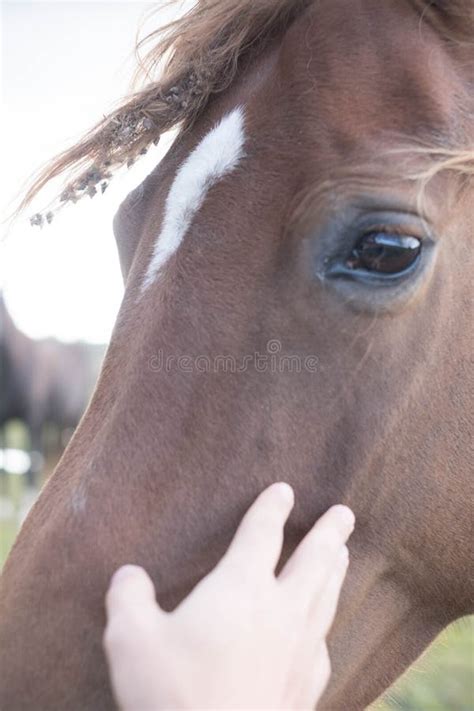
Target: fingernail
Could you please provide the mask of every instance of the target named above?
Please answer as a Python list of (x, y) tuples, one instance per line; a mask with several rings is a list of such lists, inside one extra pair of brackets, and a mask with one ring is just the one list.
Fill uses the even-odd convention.
[(344, 505), (338, 505), (334, 507), (337, 511), (338, 515), (343, 523), (347, 530), (351, 532), (354, 528), (355, 524), (355, 516), (351, 509)]
[(111, 586), (122, 582), (126, 579), (137, 575), (137, 571), (141, 570), (140, 567), (132, 564), (128, 564), (118, 568), (112, 576), (110, 583)]
[(283, 498), (289, 503), (294, 501), (294, 492), (292, 488), (288, 483), (284, 482), (279, 482), (273, 485), (274, 490), (278, 492), (279, 495)]

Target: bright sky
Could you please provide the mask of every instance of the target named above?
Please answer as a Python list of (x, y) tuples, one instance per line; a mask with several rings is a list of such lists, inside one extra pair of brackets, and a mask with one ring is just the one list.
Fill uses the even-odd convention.
[[(133, 51), (137, 29), (153, 5), (146, 2), (92, 2), (25, 0), (10, 0), (2, 3), (2, 169), (3, 174), (2, 201), (9, 207), (32, 171), (69, 145), (100, 118), (114, 102), (126, 93), (135, 65)], [(9, 230), (0, 248), (0, 281), (3, 285), (8, 307), (19, 327), (33, 337), (53, 336), (65, 340), (83, 339), (99, 343), (108, 339), (122, 298), (122, 282), (112, 229), (112, 218), (121, 201), (153, 168), (163, 155), (164, 141), (128, 172), (116, 177), (105, 194), (64, 208), (50, 225), (41, 230), (29, 226), (28, 215)], [(44, 207), (43, 200), (36, 208)]]

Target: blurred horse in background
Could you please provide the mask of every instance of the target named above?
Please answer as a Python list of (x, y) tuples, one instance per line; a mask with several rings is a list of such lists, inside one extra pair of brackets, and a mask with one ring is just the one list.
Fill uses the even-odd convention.
[[(56, 435), (55, 456), (59, 455), (82, 417), (97, 379), (106, 346), (83, 343), (64, 343), (51, 338), (39, 340), (31, 339), (17, 328), (7, 309), (3, 296), (0, 292), (0, 429), (12, 420), (17, 419), (23, 422), (27, 429), (32, 463), (28, 476), (30, 485), (37, 485), (38, 470), (46, 453), (45, 427), (51, 427)], [(51, 447), (51, 436), (48, 440)]]
[(317, 518), (331, 503), (348, 503), (359, 521), (350, 544), (351, 567), (330, 641), (334, 672), (320, 711), (359, 711), (378, 696), (423, 650), (446, 624), (473, 610), (472, 549), (472, 353), (474, 150), (474, 22), (472, 0), (199, 0), (185, 17), (151, 39), (154, 46), (144, 88), (131, 96), (38, 178), (27, 201), (50, 179), (70, 169), (60, 204), (95, 195), (116, 168), (134, 161), (171, 126), (181, 129), (171, 151), (117, 213), (114, 228), (127, 288), (94, 397), (60, 463), (25, 523), (3, 571), (0, 586), (0, 698), (6, 710), (104, 711), (114, 708), (101, 642), (105, 619), (103, 599), (113, 569), (126, 561), (144, 565), (153, 577), (161, 604), (172, 609), (222, 555), (243, 513), (260, 490), (273, 481), (286, 480), (295, 488), (296, 505), (285, 531), (285, 558)]

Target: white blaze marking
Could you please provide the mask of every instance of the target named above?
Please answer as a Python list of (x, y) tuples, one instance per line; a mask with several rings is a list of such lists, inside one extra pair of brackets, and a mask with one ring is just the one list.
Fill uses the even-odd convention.
[(240, 106), (223, 118), (201, 141), (178, 169), (166, 200), (162, 229), (155, 243), (153, 254), (142, 284), (142, 293), (152, 284), (165, 263), (178, 249), (196, 213), (202, 205), (209, 189), (221, 178), (233, 170), (243, 155), (244, 135), (244, 117), (243, 110)]

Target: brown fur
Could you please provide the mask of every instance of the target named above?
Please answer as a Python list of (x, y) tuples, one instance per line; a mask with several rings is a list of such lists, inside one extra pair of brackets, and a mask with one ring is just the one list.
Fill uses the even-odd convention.
[[(0, 590), (0, 698), (7, 711), (103, 711), (113, 706), (100, 641), (104, 623), (103, 599), (110, 574), (120, 563), (135, 562), (149, 569), (163, 604), (171, 609), (220, 558), (244, 510), (266, 484), (283, 478), (295, 487), (297, 504), (287, 528), (286, 557), (318, 515), (336, 501), (352, 506), (359, 522), (350, 546), (352, 563), (330, 643), (335, 674), (320, 708), (324, 711), (359, 711), (377, 696), (408, 666), (447, 623), (473, 610), (474, 583), (470, 574), (472, 511), (470, 435), (472, 431), (472, 207), (474, 192), (472, 177), (447, 170), (426, 184), (423, 208), (438, 247), (432, 262), (397, 289), (341, 286), (315, 271), (351, 224), (354, 212), (394, 205), (403, 212), (417, 212), (417, 185), (407, 177), (406, 145), (417, 147), (435, 138), (446, 152), (457, 140), (473, 147), (471, 100), (473, 50), (446, 40), (451, 18), (448, 7), (436, 22), (420, 21), (419, 5), (403, 0), (322, 0), (311, 4), (287, 29), (275, 34), (261, 51), (242, 62), (229, 88), (215, 96), (139, 190), (126, 199), (114, 222), (127, 291), (93, 401), (64, 457), (23, 528), (3, 573)], [(163, 205), (178, 166), (216, 121), (239, 104), (245, 106), (246, 156), (236, 171), (214, 186), (164, 275), (138, 300), (141, 284), (163, 216)], [(205, 356), (263, 354), (270, 339), (279, 339), (284, 353), (318, 356), (318, 372), (213, 372), (157, 371), (151, 366), (160, 348), (167, 355)], [(409, 164), (410, 174), (426, 170), (423, 155)]]

